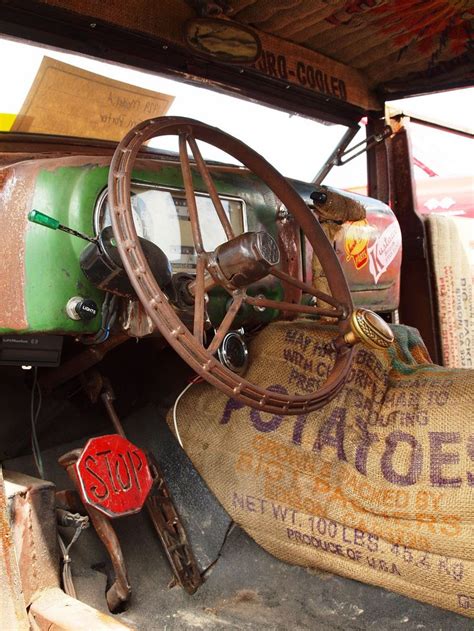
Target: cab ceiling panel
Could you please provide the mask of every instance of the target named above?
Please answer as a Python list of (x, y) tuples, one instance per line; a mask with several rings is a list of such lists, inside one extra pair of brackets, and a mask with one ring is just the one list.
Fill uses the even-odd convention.
[(474, 78), (474, 49), (472, 36), (474, 24), (474, 2), (470, 0), (232, 0), (233, 14), (235, 20), (314, 50), (359, 70), (367, 77), (369, 84), (385, 94), (430, 91), (459, 86), (472, 85)]

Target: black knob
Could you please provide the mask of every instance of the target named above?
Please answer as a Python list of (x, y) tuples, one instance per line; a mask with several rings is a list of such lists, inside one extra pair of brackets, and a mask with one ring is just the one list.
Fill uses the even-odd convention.
[(75, 305), (75, 310), (77, 314), (81, 320), (91, 320), (96, 317), (98, 311), (98, 307), (96, 303), (91, 299), (84, 299), (79, 302)]
[(316, 203), (320, 204), (324, 204), (327, 200), (327, 193), (323, 191), (314, 191), (310, 194), (310, 198)]

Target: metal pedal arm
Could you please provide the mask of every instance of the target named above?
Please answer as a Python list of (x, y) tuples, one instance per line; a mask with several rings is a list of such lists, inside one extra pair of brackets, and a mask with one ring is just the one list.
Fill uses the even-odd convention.
[[(87, 503), (84, 503), (84, 508), (88, 514), (97, 534), (106, 548), (112, 563), (115, 574), (115, 580), (111, 587), (107, 590), (106, 596), (108, 607), (111, 612), (115, 612), (124, 604), (128, 602), (131, 594), (131, 588), (120, 543), (108, 517)], [(67, 453), (59, 458), (59, 464), (64, 467), (75, 486), (77, 490), (81, 489), (75, 466), (75, 465), (81, 454), (82, 449), (76, 449)]]

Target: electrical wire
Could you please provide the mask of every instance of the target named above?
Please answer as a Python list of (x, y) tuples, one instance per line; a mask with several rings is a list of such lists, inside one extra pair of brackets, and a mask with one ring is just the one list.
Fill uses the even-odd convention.
[[(31, 426), (31, 442), (34, 461), (40, 477), (44, 480), (44, 467), (41, 452), (37, 435), (37, 423), (42, 404), (42, 393), (40, 385), (38, 381), (38, 371), (36, 366), (34, 366), (33, 381), (30, 404)], [(71, 569), (71, 559), (69, 552), (72, 546), (77, 540), (83, 530), (89, 526), (89, 518), (78, 515), (74, 515), (78, 524), (70, 543), (66, 546), (58, 531), (57, 537), (63, 560), (62, 576), (64, 589), (69, 596), (76, 598), (76, 593), (73, 581)], [(36, 391), (39, 395), (36, 403)]]
[(201, 378), (197, 377), (190, 382), (182, 391), (177, 397), (173, 407), (173, 422), (176, 436), (181, 447), (184, 449), (183, 443), (178, 429), (177, 414), (177, 407), (179, 402), (183, 396), (190, 388), (194, 384), (201, 380)]
[[(42, 393), (40, 385), (38, 381), (38, 371), (36, 366), (34, 366), (33, 381), (30, 405), (31, 427), (31, 438), (32, 452), (36, 467), (40, 478), (45, 479), (43, 461), (37, 434), (37, 423), (41, 409), (42, 403)], [(58, 541), (61, 551), (63, 559), (62, 577), (65, 592), (72, 597), (76, 598), (76, 593), (72, 577), (71, 568), (71, 558), (69, 554), (70, 549), (84, 529), (88, 527), (89, 523), (88, 517), (79, 517), (79, 521), (74, 534), (70, 543), (66, 547), (58, 531)], [(37, 391), (38, 397), (36, 402), (36, 393)]]
[(117, 305), (118, 297), (114, 294), (107, 293), (103, 303), (101, 313), (102, 313), (100, 330), (92, 337), (84, 336), (81, 339), (82, 343), (86, 345), (90, 345), (102, 343), (106, 341), (115, 322), (117, 317)]
[(62, 575), (64, 591), (71, 597), (76, 598), (76, 590), (73, 581), (71, 567), (72, 559), (69, 552), (74, 543), (76, 542), (83, 530), (89, 527), (89, 517), (82, 517), (78, 515), (73, 515), (78, 523), (73, 536), (69, 544), (66, 546), (60, 534), (58, 532), (58, 541), (62, 556), (63, 564), (62, 571)]
[[(34, 370), (33, 385), (31, 395), (30, 407), (31, 429), (31, 442), (34, 461), (40, 478), (44, 479), (44, 469), (42, 457), (37, 434), (37, 422), (40, 412), (42, 404), (42, 394), (40, 385), (38, 381), (37, 367), (35, 365)], [(38, 391), (38, 402), (35, 401), (36, 395), (36, 391)]]

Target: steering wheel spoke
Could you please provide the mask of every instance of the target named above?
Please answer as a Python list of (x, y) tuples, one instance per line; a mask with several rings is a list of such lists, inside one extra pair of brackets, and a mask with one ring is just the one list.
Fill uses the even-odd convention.
[(296, 287), (306, 293), (311, 295), (327, 304), (332, 306), (337, 309), (343, 311), (345, 307), (338, 300), (324, 292), (318, 290), (306, 283), (282, 271), (278, 267), (273, 267), (270, 273), (275, 277), (283, 281)]
[(247, 295), (243, 301), (248, 304), (257, 308), (267, 308), (289, 312), (317, 316), (330, 317), (340, 321), (344, 316), (344, 312), (342, 308), (327, 309), (315, 306), (291, 303), (283, 301), (278, 301), (266, 298), (262, 296), (255, 297)]
[(194, 299), (194, 310), (193, 333), (194, 336), (200, 345), (203, 345), (205, 315), (206, 311), (205, 304), (205, 277), (206, 259), (204, 254), (198, 254), (196, 266), (196, 275)]
[(214, 337), (211, 343), (207, 349), (210, 354), (213, 356), (218, 349), (231, 326), (234, 319), (242, 304), (245, 295), (243, 291), (239, 291), (234, 293), (234, 298), (221, 323), (218, 328)]
[(188, 135), (187, 140), (198, 168), (205, 184), (212, 201), (215, 209), (225, 233), (228, 240), (232, 239), (235, 236), (231, 225), (215, 187), (212, 177), (206, 164), (202, 157), (200, 150), (195, 139), (192, 135)]
[(201, 230), (199, 220), (196, 198), (192, 177), (191, 167), (187, 151), (188, 132), (179, 131), (179, 153), (184, 186), (194, 245), (195, 249), (198, 254), (204, 252)]

